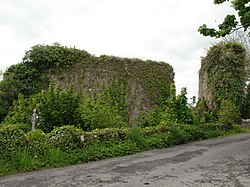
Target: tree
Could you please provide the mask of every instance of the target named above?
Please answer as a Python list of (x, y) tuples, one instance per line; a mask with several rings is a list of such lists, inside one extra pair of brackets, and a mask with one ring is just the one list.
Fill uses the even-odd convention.
[[(201, 25), (198, 30), (202, 35), (207, 36), (219, 38), (219, 37), (223, 37), (230, 34), (235, 31), (240, 29), (244, 29), (245, 32), (248, 32), (249, 37), (250, 36), (250, 32), (246, 30), (249, 28), (250, 24), (250, 3), (249, 5), (250, 0), (231, 0), (232, 7), (237, 11), (239, 19), (239, 21), (237, 20), (235, 15), (227, 15), (224, 19), (224, 21), (220, 24), (218, 26), (219, 29), (217, 30), (213, 28), (208, 28), (206, 24)], [(214, 0), (214, 4), (221, 4), (230, 0)]]

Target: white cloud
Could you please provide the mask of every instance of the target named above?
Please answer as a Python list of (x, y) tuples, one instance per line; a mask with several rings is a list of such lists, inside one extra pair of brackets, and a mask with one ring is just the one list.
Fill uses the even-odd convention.
[(198, 72), (200, 61), (200, 56), (203, 55), (203, 49), (208, 47), (212, 40), (201, 36), (197, 30), (199, 26), (205, 23), (212, 27), (220, 23), (226, 14), (234, 9), (229, 7), (229, 4), (214, 6), (212, 0), (178, 0), (111, 0), (21, 0), (0, 0), (1, 4), (0, 9), (0, 68), (4, 68), (21, 61), (24, 52), (34, 45), (39, 44), (50, 44), (57, 41), (63, 45), (71, 45), (97, 55), (104, 54), (126, 57), (139, 57), (137, 58), (165, 61), (173, 66), (176, 74), (176, 83), (178, 90), (182, 87), (187, 87), (190, 96), (197, 95), (198, 89)]

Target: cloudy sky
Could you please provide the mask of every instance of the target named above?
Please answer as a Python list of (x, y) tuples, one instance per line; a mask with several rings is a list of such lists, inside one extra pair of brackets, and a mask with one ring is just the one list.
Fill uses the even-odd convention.
[(19, 63), (24, 55), (25, 51), (30, 49), (33, 45), (40, 44), (51, 44), (55, 42), (68, 46), (75, 46), (97, 56), (104, 54), (123, 57), (140, 58), (144, 60), (148, 59), (167, 62), (173, 66), (176, 74), (175, 80), (178, 91), (182, 87), (187, 87), (189, 96), (197, 95), (198, 91), (198, 72), (200, 65), (200, 57), (205, 55), (205, 49), (209, 47), (214, 40), (200, 35), (197, 31), (198, 27), (204, 23), (210, 26), (215, 26), (222, 21), (225, 15), (233, 10), (228, 3), (221, 5), (214, 5), (212, 0), (0, 0), (0, 69), (5, 69), (13, 64)]

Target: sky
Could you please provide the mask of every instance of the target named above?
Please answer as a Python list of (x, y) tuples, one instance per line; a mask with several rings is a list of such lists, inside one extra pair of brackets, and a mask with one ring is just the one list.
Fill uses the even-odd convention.
[(233, 9), (228, 2), (221, 5), (214, 5), (212, 0), (0, 0), (0, 70), (3, 70), (14, 64), (21, 62), (22, 58), (27, 50), (33, 46), (39, 44), (51, 44), (57, 42), (64, 46), (75, 47), (79, 49), (85, 50), (91, 54), (98, 56), (103, 54), (124, 57), (146, 59), (166, 62), (173, 66), (175, 73), (175, 82), (177, 89), (177, 93), (183, 87), (187, 87), (189, 97), (197, 96), (198, 92), (198, 73), (202, 56), (206, 56), (206, 50), (217, 41), (208, 37), (201, 36), (197, 31), (200, 26), (205, 23), (209, 26), (216, 27), (228, 13), (233, 12)]

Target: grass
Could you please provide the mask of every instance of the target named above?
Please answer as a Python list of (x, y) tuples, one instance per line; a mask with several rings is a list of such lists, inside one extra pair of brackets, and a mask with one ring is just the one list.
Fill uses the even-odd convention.
[(231, 130), (227, 132), (213, 130), (207, 131), (199, 131), (202, 130), (196, 127), (194, 128), (190, 127), (181, 129), (177, 127), (173, 127), (170, 131), (153, 134), (149, 136), (145, 137), (143, 135), (140, 131), (140, 129), (136, 128), (129, 133), (129, 138), (122, 141), (115, 140), (109, 141), (99, 141), (95, 142), (88, 146), (84, 148), (73, 149), (70, 151), (64, 151), (58, 148), (51, 147), (43, 150), (42, 154), (36, 154), (38, 153), (31, 154), (26, 149), (20, 150), (15, 153), (13, 153), (11, 157), (0, 158), (0, 176), (16, 173), (43, 169), (46, 168), (52, 168), (66, 166), (68, 165), (84, 163), (94, 161), (121, 156), (129, 155), (148, 150), (165, 148), (176, 145), (181, 144), (192, 142), (194, 141), (222, 136), (228, 136), (246, 132), (250, 134), (250, 129), (245, 130), (237, 127), (235, 127)]

